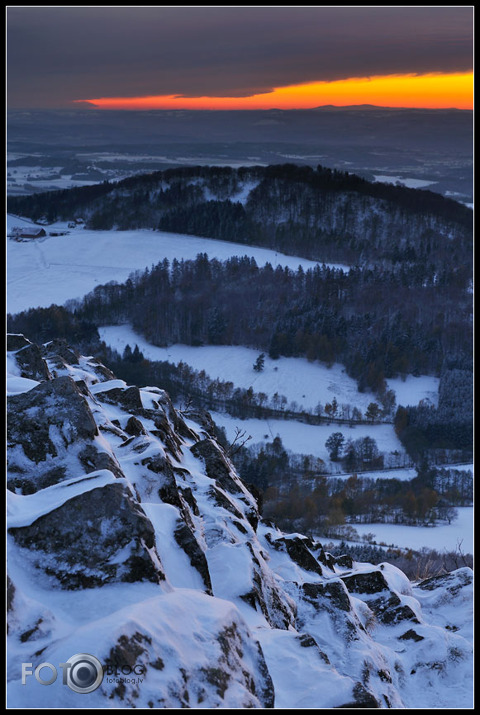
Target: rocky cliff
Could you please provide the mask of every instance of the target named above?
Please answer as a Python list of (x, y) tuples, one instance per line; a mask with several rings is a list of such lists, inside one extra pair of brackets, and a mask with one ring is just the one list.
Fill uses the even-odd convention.
[[(8, 698), (10, 707), (395, 708), (472, 707), (472, 570), (465, 568), (415, 585), (388, 562), (377, 566), (355, 562), (347, 555), (334, 559), (318, 542), (299, 534), (286, 534), (262, 520), (258, 499), (240, 479), (227, 455), (217, 441), (207, 413), (178, 411), (160, 387), (129, 387), (91, 357), (82, 356), (59, 340), (38, 347), (21, 335), (9, 335), (7, 344), (8, 390), (7, 556), (8, 560)], [(76, 654), (92, 654), (103, 666), (102, 682), (90, 692), (77, 692), (62, 681), (61, 666)], [(56, 667), (60, 676), (45, 688), (49, 664)]]

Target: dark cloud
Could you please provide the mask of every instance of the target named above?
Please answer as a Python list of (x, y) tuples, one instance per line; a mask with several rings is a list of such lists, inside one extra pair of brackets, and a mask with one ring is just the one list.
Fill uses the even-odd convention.
[(473, 41), (473, 8), (465, 7), (102, 7), (19, 7), (7, 7), (7, 83), (9, 107), (65, 106), (73, 100), (98, 97), (173, 94), (192, 96), (243, 96), (291, 84), (385, 74), (468, 71), (472, 69)]

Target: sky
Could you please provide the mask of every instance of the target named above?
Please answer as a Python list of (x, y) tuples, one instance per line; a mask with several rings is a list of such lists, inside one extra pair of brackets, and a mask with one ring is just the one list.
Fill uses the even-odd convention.
[(327, 105), (374, 104), (380, 106), (439, 107), (473, 108), (473, 6), (395, 6), (333, 7), (251, 6), (221, 7), (211, 6), (11, 6), (6, 8), (7, 34), (7, 108), (53, 108), (151, 109), (156, 108), (200, 109), (236, 109), (303, 108)]

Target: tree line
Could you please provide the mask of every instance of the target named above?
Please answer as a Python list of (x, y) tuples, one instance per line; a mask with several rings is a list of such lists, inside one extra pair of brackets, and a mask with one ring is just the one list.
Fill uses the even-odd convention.
[(354, 471), (349, 478), (340, 478), (325, 473), (318, 461), (311, 457), (290, 455), (283, 447), (278, 436), (272, 443), (262, 446), (257, 455), (252, 448), (233, 458), (240, 474), (246, 482), (255, 484), (263, 490), (264, 517), (271, 519), (282, 528), (310, 533), (326, 532), (333, 527), (346, 524), (394, 523), (414, 526), (423, 525), (434, 525), (440, 522), (451, 523), (457, 516), (456, 506), (471, 506), (473, 502), (473, 476), (471, 472), (447, 467), (435, 467), (424, 462), (417, 469), (417, 476), (407, 481), (385, 476), (374, 478)]
[[(242, 479), (263, 491), (263, 516), (271, 519), (282, 528), (310, 533), (328, 533), (340, 525), (352, 525), (364, 523), (391, 523), (409, 525), (433, 525), (440, 522), (451, 523), (457, 516), (456, 508), (473, 505), (473, 472), (444, 465), (434, 466), (425, 458), (416, 468), (416, 476), (411, 479), (402, 479), (384, 475), (373, 477), (354, 470), (348, 478), (328, 474), (324, 461), (311, 455), (292, 454), (284, 448), (281, 438), (277, 437), (261, 445), (243, 446), (233, 454), (232, 459)], [(356, 441), (360, 462), (365, 447), (374, 461), (379, 455), (375, 442), (369, 437)], [(217, 428), (217, 437), (227, 450), (229, 444), (224, 428)]]

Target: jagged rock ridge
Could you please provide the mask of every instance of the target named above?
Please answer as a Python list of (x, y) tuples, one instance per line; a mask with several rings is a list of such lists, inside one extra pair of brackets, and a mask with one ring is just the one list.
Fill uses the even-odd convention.
[[(262, 521), (257, 499), (241, 480), (212, 432), (208, 414), (176, 411), (167, 394), (157, 387), (134, 388), (117, 379), (93, 358), (81, 356), (59, 340), (38, 347), (17, 334), (8, 338), (9, 397), (8, 416), (8, 690), (11, 707), (76, 707), (316, 707), (455, 707), (470, 700), (472, 673), (471, 620), (472, 572), (468, 568), (413, 586), (399, 570), (387, 563), (377, 566), (355, 563), (347, 554), (335, 560), (319, 543), (299, 534), (286, 534)], [(21, 663), (61, 663), (77, 652), (94, 654), (105, 667), (140, 667), (143, 679), (105, 677), (98, 690), (79, 696), (59, 681), (46, 688), (31, 678), (21, 684)]]

